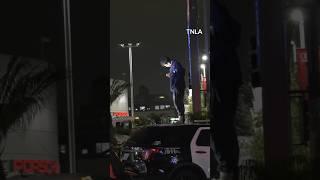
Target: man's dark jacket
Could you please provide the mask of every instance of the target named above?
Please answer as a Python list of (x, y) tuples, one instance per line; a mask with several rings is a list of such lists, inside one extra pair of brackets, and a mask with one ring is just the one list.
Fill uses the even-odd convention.
[(177, 91), (179, 92), (183, 92), (186, 86), (185, 84), (185, 80), (184, 78), (185, 74), (185, 70), (181, 64), (178, 61), (174, 60), (170, 63), (172, 64), (170, 70), (170, 90), (173, 92)]

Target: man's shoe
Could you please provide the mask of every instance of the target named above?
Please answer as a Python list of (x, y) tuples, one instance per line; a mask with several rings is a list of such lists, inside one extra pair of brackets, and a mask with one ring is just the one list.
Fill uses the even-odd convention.
[(179, 122), (180, 120), (184, 125), (185, 121), (185, 118), (186, 117), (182, 116), (177, 117), (179, 118)]
[(175, 123), (175, 124), (179, 125), (180, 124), (185, 124), (180, 120)]

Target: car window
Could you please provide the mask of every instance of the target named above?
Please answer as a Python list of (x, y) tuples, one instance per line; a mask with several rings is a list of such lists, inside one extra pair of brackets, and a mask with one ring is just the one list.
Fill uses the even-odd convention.
[(163, 137), (164, 146), (171, 146), (173, 147), (178, 146), (182, 147), (185, 146), (189, 146), (192, 138), (197, 128), (195, 127), (190, 127), (179, 126), (175, 127), (167, 128), (165, 132), (166, 132), (166, 135), (164, 136)]
[[(165, 141), (163, 141), (169, 137), (163, 128), (151, 127), (146, 127), (148, 128), (143, 128), (133, 133), (127, 142), (127, 145), (136, 146), (149, 146), (155, 143), (156, 141), (161, 142), (162, 145)], [(158, 145), (160, 145), (159, 143)]]
[(159, 146), (170, 146), (174, 147), (179, 146), (188, 146), (190, 143), (198, 127), (194, 127), (173, 126), (169, 127), (149, 127), (138, 130), (134, 133), (131, 136), (127, 142), (127, 145), (132, 146), (148, 146), (152, 145)]
[(210, 130), (202, 130), (199, 135), (197, 140), (196, 143), (197, 146), (210, 146)]
[(150, 132), (148, 128), (145, 128), (138, 130), (132, 134), (128, 141), (127, 140), (127, 145), (133, 146), (136, 145), (146, 145), (153, 142), (150, 142), (154, 139), (151, 137), (155, 135), (154, 134), (150, 134), (151, 130)]

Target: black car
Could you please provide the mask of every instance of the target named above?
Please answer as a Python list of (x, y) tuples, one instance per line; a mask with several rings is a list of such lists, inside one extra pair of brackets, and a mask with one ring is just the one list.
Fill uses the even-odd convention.
[(210, 129), (209, 125), (160, 125), (158, 126), (152, 126), (143, 128), (136, 131), (126, 143), (122, 152), (121, 159), (125, 168), (129, 168), (135, 170), (140, 177), (144, 177), (144, 179), (154, 179), (158, 178), (163, 180), (167, 179), (174, 180), (179, 179), (202, 180), (209, 179), (210, 175), (210, 153), (212, 150), (210, 147)]

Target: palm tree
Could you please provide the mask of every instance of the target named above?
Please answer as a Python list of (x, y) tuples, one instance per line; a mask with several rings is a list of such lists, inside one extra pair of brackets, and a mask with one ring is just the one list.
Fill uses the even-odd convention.
[[(114, 78), (111, 82), (110, 89), (110, 106), (123, 92), (123, 91), (129, 87), (129, 83), (126, 82), (121, 80), (114, 80)], [(112, 119), (110, 111), (109, 113), (110, 120), (109, 124), (111, 128), (111, 143), (112, 145), (116, 145), (117, 144), (117, 140), (115, 138), (116, 130), (112, 125)]]
[[(28, 61), (18, 57), (13, 57), (8, 64), (5, 72), (0, 78), (0, 144), (5, 139), (9, 131), (13, 126), (18, 125), (26, 127), (36, 114), (40, 111), (44, 104), (46, 95), (45, 91), (58, 80), (57, 72), (56, 72), (51, 69), (40, 64), (34, 65)], [(0, 180), (6, 179), (1, 158), (0, 159)]]
[(126, 82), (121, 80), (112, 80), (110, 87), (110, 104), (112, 104), (123, 92), (123, 91), (129, 87), (129, 83)]
[(239, 136), (248, 136), (253, 135), (254, 130), (253, 127), (253, 118), (251, 113), (251, 109), (253, 106), (253, 94), (252, 87), (250, 83), (243, 83), (239, 89), (238, 96), (238, 102), (236, 114), (235, 118), (236, 128)]

